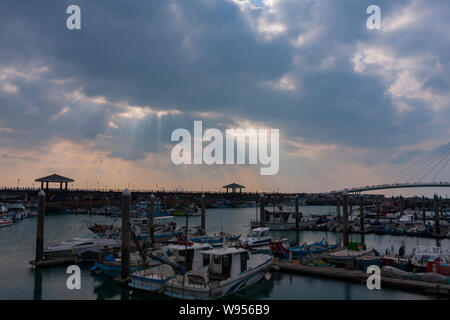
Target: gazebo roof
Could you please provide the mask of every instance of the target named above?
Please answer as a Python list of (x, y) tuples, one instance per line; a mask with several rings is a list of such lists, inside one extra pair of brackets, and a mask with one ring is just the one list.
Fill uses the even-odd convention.
[(233, 184), (226, 185), (221, 188), (244, 188), (246, 187), (235, 183), (231, 183)]
[(74, 182), (74, 180), (57, 174), (53, 174), (48, 176), (36, 179), (34, 180), (37, 182)]

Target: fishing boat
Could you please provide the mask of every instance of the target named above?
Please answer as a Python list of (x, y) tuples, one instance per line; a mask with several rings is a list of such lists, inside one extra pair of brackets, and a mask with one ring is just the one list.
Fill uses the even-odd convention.
[(286, 259), (290, 257), (290, 253), (295, 258), (301, 258), (308, 254), (316, 254), (335, 249), (340, 245), (340, 241), (335, 244), (329, 244), (323, 239), (320, 241), (309, 244), (305, 243), (299, 246), (295, 246), (285, 247), (283, 244), (283, 240), (276, 241), (270, 242), (270, 246), (274, 254), (282, 258)]
[(15, 220), (22, 219), (28, 217), (29, 213), (29, 210), (20, 202), (9, 202), (5, 204), (5, 205), (8, 211), (8, 214)]
[(371, 249), (367, 250), (355, 250), (344, 249), (326, 254), (323, 258), (326, 261), (331, 264), (342, 265), (344, 265), (348, 263), (356, 263), (357, 259), (358, 258), (366, 255), (372, 252), (373, 250)]
[(44, 249), (44, 257), (69, 257), (82, 254), (84, 252), (90, 250), (114, 250), (120, 248), (121, 245), (119, 241), (112, 239), (102, 238), (78, 237), (72, 239), (53, 246), (49, 246)]
[(167, 281), (177, 276), (177, 274), (185, 274), (187, 271), (199, 269), (208, 265), (209, 261), (200, 253), (212, 249), (211, 245), (204, 243), (189, 243), (187, 244), (180, 245), (182, 244), (164, 246), (163, 249), (168, 252), (168, 258), (151, 255), (152, 258), (161, 262), (158, 266), (135, 272), (130, 275), (131, 282), (129, 284), (130, 287), (141, 290), (155, 292), (159, 292), (163, 290)]
[[(161, 216), (159, 217), (154, 217), (154, 236), (155, 240), (162, 240), (171, 238), (175, 235), (176, 223), (174, 216)], [(130, 220), (132, 228), (139, 239), (143, 240), (147, 239), (148, 235), (148, 217), (144, 216), (139, 217), (135, 217)]]
[(1, 204), (0, 205), (0, 227), (2, 227), (11, 226), (13, 223), (14, 222), (10, 220), (12, 219), (7, 218), (6, 213), (7, 215), (7, 208)]
[(358, 268), (364, 271), (370, 266), (376, 265), (377, 266), (381, 267), (382, 265), (382, 257), (373, 253), (369, 253), (369, 254), (361, 256), (357, 258), (356, 257), (356, 261)]
[(251, 246), (249, 247), (251, 247), (267, 245), (272, 241), (272, 238), (270, 233), (270, 229), (265, 227), (259, 227), (261, 228), (256, 228), (251, 230), (244, 240), (240, 243), (245, 247)]
[(262, 279), (272, 264), (274, 256), (266, 254), (250, 254), (247, 250), (242, 248), (227, 247), (202, 252), (202, 255), (210, 262), (208, 267), (203, 268), (189, 272), (183, 276), (178, 276), (167, 281), (166, 288), (163, 294), (175, 298), (193, 300), (199, 299), (204, 300), (211, 300), (216, 299), (233, 294), (256, 283)]
[(238, 241), (241, 235), (221, 234), (219, 235), (211, 235), (195, 236), (191, 236), (190, 240), (194, 242), (195, 243), (208, 243), (215, 247), (223, 246), (224, 241), (225, 242), (234, 242)]
[(295, 220), (295, 212), (287, 211), (283, 211), (283, 207), (279, 207), (280, 210), (271, 212), (267, 210), (265, 212), (265, 226), (272, 230), (290, 230), (296, 227)]
[[(120, 252), (116, 255), (111, 254), (107, 256), (101, 261), (96, 261), (90, 269), (92, 273), (98, 274), (102, 274), (107, 276), (113, 278), (117, 277), (121, 275), (121, 257)], [(139, 271), (144, 270), (144, 264), (148, 268), (156, 267), (162, 263), (154, 259), (150, 259), (150, 257), (145, 257), (146, 261), (144, 262), (139, 252), (134, 252), (130, 254), (130, 273)], [(152, 255), (158, 256), (162, 258), (167, 258), (168, 257), (162, 249), (152, 251)]]

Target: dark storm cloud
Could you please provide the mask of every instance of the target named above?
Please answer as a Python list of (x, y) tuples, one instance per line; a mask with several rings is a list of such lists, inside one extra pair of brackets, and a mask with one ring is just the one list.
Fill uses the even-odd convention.
[[(370, 31), (365, 28), (366, 8), (374, 1), (284, 1), (274, 7), (276, 12), (272, 14), (257, 1), (258, 10), (242, 10), (232, 1), (61, 1), (2, 1), (0, 13), (0, 66), (31, 70), (44, 66), (49, 70), (33, 73), (33, 79), (13, 77), (12, 84), (18, 87), (17, 93), (0, 93), (1, 127), (10, 126), (22, 132), (1, 140), (1, 144), (13, 143), (15, 135), (18, 143), (32, 145), (39, 139), (55, 137), (76, 141), (97, 139), (98, 149), (110, 151), (110, 156), (131, 160), (142, 158), (149, 152), (162, 152), (170, 141), (170, 132), (177, 127), (190, 128), (196, 118), (193, 112), (212, 112), (228, 115), (225, 119), (209, 121), (209, 127), (223, 127), (224, 121), (232, 126), (235, 119), (246, 119), (280, 129), (283, 136), (288, 138), (303, 137), (306, 142), (335, 144), (359, 148), (391, 148), (415, 143), (446, 134), (445, 123), (439, 123), (422, 97), (393, 97), (387, 92), (398, 72), (392, 75), (395, 63), (383, 72), (356, 72), (352, 59), (361, 45), (390, 49), (396, 59), (426, 57), (423, 68), (412, 74), (425, 79), (422, 89), (448, 95), (449, 47), (448, 23), (444, 13), (450, 6), (440, 1), (377, 1), (382, 9), (383, 18), (394, 15), (415, 2), (419, 8), (434, 9), (430, 15), (435, 18), (432, 23), (420, 20), (406, 28), (393, 31)], [(117, 115), (126, 110), (116, 104), (126, 100), (130, 106), (147, 106), (155, 110), (180, 110), (179, 114), (157, 117), (153, 114), (137, 119), (118, 119)], [(82, 10), (82, 31), (70, 31), (65, 28), (66, 7), (75, 2)], [(269, 35), (257, 29), (261, 17), (269, 24), (282, 24), (285, 31)], [(276, 86), (286, 74), (295, 84), (294, 90)], [(410, 106), (410, 111), (399, 114), (396, 105), (400, 102)], [(83, 92), (84, 100), (77, 101), (69, 94), (76, 90)], [(301, 35), (305, 36), (312, 31), (312, 36), (299, 45), (294, 42)], [(88, 99), (99, 96), (105, 97), (107, 102), (101, 105)], [(108, 125), (114, 120), (117, 128)]]

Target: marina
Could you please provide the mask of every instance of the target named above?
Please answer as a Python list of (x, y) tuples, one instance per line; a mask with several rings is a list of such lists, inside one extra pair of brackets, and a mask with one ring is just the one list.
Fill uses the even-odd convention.
[[(48, 258), (31, 264), (36, 270), (26, 265), (35, 252), (36, 222), (39, 217), (33, 216), (15, 221), (14, 228), (3, 228), (0, 238), (2, 246), (0, 255), (12, 258), (1, 262), (2, 282), (15, 293), (14, 299), (74, 299), (77, 293), (65, 289), (53, 291), (46, 277), (53, 278), (63, 284), (66, 278), (65, 266), (75, 263), (81, 267), (84, 299), (167, 299), (172, 297), (190, 299), (232, 298), (237, 299), (318, 299), (310, 290), (310, 284), (303, 288), (299, 284), (312, 282), (319, 286), (333, 285), (333, 290), (320, 299), (371, 299), (375, 297), (394, 299), (436, 299), (448, 297), (448, 284), (417, 280), (411, 276), (400, 279), (382, 277), (383, 290), (367, 290), (365, 281), (369, 275), (364, 271), (370, 264), (382, 266), (381, 259), (382, 255), (386, 266), (395, 265), (402, 259), (407, 259), (417, 251), (419, 261), (434, 246), (440, 250), (434, 258), (448, 253), (449, 240), (415, 237), (404, 235), (348, 233), (349, 248), (354, 247), (346, 255), (352, 254), (352, 259), (331, 258), (335, 252), (342, 252), (343, 232), (305, 228), (301, 230), (263, 227), (252, 230), (251, 225), (255, 218), (255, 212), (260, 213), (261, 209), (257, 204), (253, 207), (205, 208), (206, 199), (201, 197), (199, 205), (208, 214), (197, 216), (168, 216), (178, 237), (156, 239), (153, 231), (153, 239), (160, 243), (152, 254), (143, 260), (145, 245), (152, 237), (152, 232), (142, 224), (150, 215), (145, 216), (146, 209), (142, 209), (135, 223), (131, 223), (130, 280), (123, 282), (114, 281), (121, 276), (121, 225), (119, 216), (102, 214), (77, 214), (70, 210), (45, 215), (44, 247), (43, 254)], [(210, 289), (189, 294), (179, 288), (190, 286), (208, 288), (207, 267), (201, 253), (192, 255), (187, 260), (176, 254), (194, 246), (202, 246), (214, 256), (215, 249), (220, 257), (222, 250), (236, 250), (237, 257), (245, 253), (251, 257), (262, 257), (269, 253), (271, 263), (263, 272), (259, 272), (248, 285), (234, 292), (228, 287), (216, 290), (213, 296), (209, 295)], [(317, 217), (336, 216), (336, 206), (301, 206), (302, 218), (320, 224)], [(163, 286), (149, 290), (142, 287), (145, 277), (167, 278)], [(401, 248), (406, 251), (403, 258), (396, 258), (395, 252)], [(332, 293), (341, 290), (349, 290), (346, 295), (337, 297)], [(371, 250), (357, 249), (362, 244)], [(381, 255), (371, 256), (372, 249)], [(225, 242), (230, 249), (221, 249)], [(445, 262), (440, 268), (446, 272)], [(163, 245), (168, 240), (174, 244)], [(23, 237), (23, 241), (17, 241), (17, 237)], [(133, 228), (133, 224), (144, 229)], [(392, 248), (394, 242), (399, 248)], [(19, 276), (19, 272), (29, 276)], [(201, 232), (206, 229), (207, 235)], [(236, 263), (242, 260), (235, 258)], [(13, 250), (12, 243), (17, 247)]]

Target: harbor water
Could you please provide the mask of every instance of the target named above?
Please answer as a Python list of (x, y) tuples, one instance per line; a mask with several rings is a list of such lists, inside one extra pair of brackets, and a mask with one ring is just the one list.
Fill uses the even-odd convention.
[[(67, 277), (66, 266), (52, 267), (36, 270), (31, 268), (29, 261), (34, 259), (37, 218), (31, 217), (16, 222), (13, 226), (0, 229), (0, 299), (86, 299), (90, 300), (101, 299), (168, 299), (164, 296), (145, 293), (131, 293), (112, 280), (102, 276), (91, 275), (88, 265), (81, 265), (81, 290), (69, 290), (66, 285)], [(347, 300), (360, 299), (436, 299), (436, 296), (413, 293), (394, 289), (368, 290), (365, 284), (354, 283), (281, 272), (271, 272), (270, 280), (264, 279), (259, 283), (226, 299), (343, 299)], [(88, 234), (87, 224), (91, 222), (120, 224), (120, 218), (90, 215), (54, 214), (45, 216), (45, 246)], [(256, 208), (224, 208), (222, 209), (208, 209), (206, 220), (208, 233), (218, 233), (222, 231), (244, 236), (249, 232), (249, 221), (256, 218)], [(373, 247), (382, 253), (393, 245), (396, 252), (403, 243), (408, 254), (417, 245), (436, 245), (436, 240), (432, 239), (372, 234), (367, 235), (351, 234), (350, 241), (364, 241), (367, 247)], [(289, 238), (300, 243), (317, 241), (323, 239), (333, 244), (343, 236), (338, 233), (318, 231), (288, 231), (286, 232), (271, 232), (275, 238)], [(334, 211), (335, 207), (319, 206), (305, 206), (300, 209), (305, 214), (327, 214)], [(200, 225), (200, 217), (189, 217), (189, 225)], [(176, 217), (177, 228), (185, 224), (186, 217)], [(449, 248), (450, 240), (440, 240), (440, 244), (444, 249)]]

